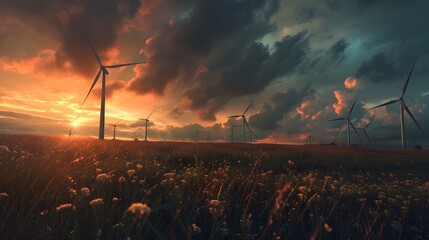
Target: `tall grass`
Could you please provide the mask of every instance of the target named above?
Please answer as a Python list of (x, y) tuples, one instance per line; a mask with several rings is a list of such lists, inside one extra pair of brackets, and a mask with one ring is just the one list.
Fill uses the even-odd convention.
[(326, 147), (298, 147), (267, 145), (158, 143), (108, 141), (102, 142), (90, 139), (2, 135), (0, 141), (0, 239), (429, 239), (429, 178), (427, 171), (429, 165), (428, 152), (384, 150), (349, 149)]

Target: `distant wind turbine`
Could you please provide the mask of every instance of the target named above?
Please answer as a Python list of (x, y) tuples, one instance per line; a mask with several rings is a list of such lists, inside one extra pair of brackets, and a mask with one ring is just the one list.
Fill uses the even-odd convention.
[(105, 105), (106, 77), (109, 73), (108, 68), (118, 68), (126, 66), (130, 66), (144, 63), (148, 63), (146, 62), (138, 62), (112, 65), (104, 66), (95, 48), (92, 44), (87, 35), (85, 33), (85, 36), (100, 67), (100, 69), (97, 74), (93, 83), (81, 106), (82, 107), (87, 99), (92, 90), (97, 82), (99, 78), (101, 73), (102, 73), (102, 78), (101, 101), (100, 111), (99, 134), (99, 138), (100, 140), (104, 140), (105, 118)]
[(64, 131), (62, 132), (67, 132), (69, 137), (75, 136), (74, 135), (75, 131), (74, 129), (74, 125), (79, 117), (80, 117), (81, 114), (79, 114), (74, 120), (70, 120), (64, 119), (65, 121), (69, 122), (70, 126), (69, 130), (68, 131)]
[(338, 118), (330, 120), (328, 121), (334, 121), (347, 120), (347, 131), (348, 143), (348, 147), (352, 146), (351, 145), (350, 130), (350, 126), (352, 126), (352, 127), (358, 136), (360, 137), (360, 136), (356, 129), (352, 123), (350, 119), (350, 116), (353, 110), (356, 103), (357, 99), (356, 99), (353, 104), (347, 116), (347, 117)]
[(403, 98), (406, 92), (414, 67), (414, 65), (413, 65), (406, 81), (403, 87), (402, 91), (402, 95), (397, 99), (390, 100), (390, 101), (374, 107), (369, 109), (370, 110), (384, 106), (385, 106), (399, 102), (400, 104), (400, 116), (401, 136), (401, 143), (402, 149), (405, 149), (406, 147), (405, 125), (405, 120), (404, 109), (414, 122), (423, 134), (424, 134), (424, 132), (412, 114), (410, 110), (405, 103), (404, 99)]
[(231, 119), (228, 119), (228, 123), (230, 124), (230, 128), (229, 135), (231, 138), (231, 143), (234, 143), (234, 128), (237, 127), (241, 127), (241, 125), (234, 125), (231, 121)]
[(113, 140), (115, 140), (116, 130), (117, 124), (123, 120), (122, 118), (121, 120), (120, 120), (114, 124), (111, 124), (109, 125), (113, 126), (114, 130), (113, 131)]
[(251, 106), (253, 102), (251, 102), (248, 106), (243, 113), (244, 114), (238, 115), (234, 115), (228, 116), (229, 120), (231, 118), (241, 118), (242, 120), (243, 136), (243, 142), (244, 144), (246, 140), (245, 135), (246, 137), (246, 129), (245, 131), (246, 125), (249, 130), (248, 122), (247, 124), (246, 116), (245, 115)]
[[(197, 143), (199, 140), (199, 134), (202, 133), (208, 133), (205, 131), (198, 130), (197, 126), (195, 125), (194, 124), (195, 131), (195, 135), (194, 135)], [(202, 139), (205, 140), (207, 139)]]
[(149, 119), (153, 113), (154, 113), (156, 109), (155, 109), (146, 117), (148, 118), (142, 119), (139, 120), (145, 121), (145, 140), (143, 141), (147, 141), (147, 131)]
[(361, 130), (364, 133), (363, 138), (363, 145), (365, 148), (366, 144), (366, 141), (367, 139), (369, 144), (370, 140), (369, 136), (366, 131), (366, 130), (371, 123), (373, 122), (374, 118), (371, 120), (369, 120), (371, 121), (364, 126), (365, 127), (359, 128), (359, 127), (355, 129)]
[(313, 137), (310, 130), (309, 134), (306, 139), (306, 144), (308, 145), (312, 145), (312, 144)]
[(250, 137), (250, 143), (254, 142), (253, 141), (253, 135), (255, 138), (259, 138), (253, 131), (253, 126), (250, 127), (250, 129), (248, 125), (248, 131), (245, 133), (248, 134)]

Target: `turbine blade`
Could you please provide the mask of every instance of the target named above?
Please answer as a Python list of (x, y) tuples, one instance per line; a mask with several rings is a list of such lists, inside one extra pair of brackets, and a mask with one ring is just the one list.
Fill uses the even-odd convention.
[(375, 118), (374, 118), (371, 120), (370, 121), (364, 128), (365, 129), (372, 123)]
[(363, 130), (364, 133), (368, 140), (369, 142), (370, 140), (369, 136), (365, 130)]
[(360, 135), (355, 127), (351, 121), (349, 121), (350, 124), (358, 136), (360, 137)]
[(228, 118), (235, 118), (242, 117), (242, 115), (232, 115), (230, 116), (226, 117)]
[(418, 123), (414, 117), (409, 109), (403, 101), (403, 105), (405, 109), (408, 114), (412, 119), (417, 126), (424, 135), (424, 131), (423, 130)]
[(348, 118), (343, 117), (342, 118), (338, 118), (329, 120), (330, 121), (334, 121), (345, 120)]
[(138, 65), (139, 64), (148, 63), (145, 61), (141, 62), (137, 62), (131, 63), (120, 64), (105, 66), (107, 68), (118, 68), (126, 66)]
[(74, 122), (80, 117), (81, 113), (77, 114), (79, 115), (72, 121)]
[(117, 122), (114, 124), (116, 125), (124, 119), (122, 119)]
[(406, 81), (406, 83), (405, 83), (403, 88), (401, 97), (403, 97), (405, 95), (410, 79), (411, 76), (414, 68), (414, 65), (413, 65)]
[(244, 116), (247, 112), (253, 103), (253, 100), (248, 106), (242, 115)]
[(248, 129), (249, 131), (250, 129), (250, 128), (246, 119), (246, 118), (243, 117), (244, 122)]
[(86, 33), (84, 33), (85, 37), (87, 40), (95, 56), (95, 59), (96, 57), (98, 64), (99, 62), (100, 68), (102, 65), (102, 63), (100, 58), (96, 51), (96, 50), (89, 39)]
[(148, 116), (146, 119), (148, 120), (153, 113), (154, 113), (156, 109), (154, 109)]
[(382, 104), (369, 109), (370, 110), (384, 106), (385, 106), (395, 103), (399, 101), (399, 99), (394, 99), (396, 100), (392, 100), (388, 102)]
[(350, 110), (349, 111), (348, 117), (349, 116), (350, 116), (355, 106), (357, 100), (356, 98)]
[(86, 101), (93, 88), (97, 82), (101, 73), (102, 70), (100, 69), (96, 76), (96, 77), (89, 91), (81, 105), (80, 108), (82, 108), (82, 107)]

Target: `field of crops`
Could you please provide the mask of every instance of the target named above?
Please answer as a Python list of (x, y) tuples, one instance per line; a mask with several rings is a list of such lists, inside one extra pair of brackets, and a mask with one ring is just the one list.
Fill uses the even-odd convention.
[(296, 146), (237, 144), (101, 141), (90, 139), (52, 137), (0, 135), (0, 239), (429, 239), (429, 150), (391, 150), (354, 148), (350, 149), (330, 146)]

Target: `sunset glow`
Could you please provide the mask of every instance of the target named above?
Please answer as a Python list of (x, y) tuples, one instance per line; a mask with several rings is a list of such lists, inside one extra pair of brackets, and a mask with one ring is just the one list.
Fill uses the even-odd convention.
[[(328, 121), (345, 113), (355, 99), (359, 101), (353, 121), (360, 126), (370, 115), (369, 108), (398, 93), (402, 87), (412, 63), (416, 66), (406, 97), (416, 118), (427, 129), (429, 100), (423, 79), (427, 79), (425, 61), (429, 56), (425, 50), (414, 51), (417, 47), (398, 46), (404, 34), (408, 34), (411, 40), (404, 44), (428, 42), (426, 35), (402, 26), (420, 26), (411, 19), (393, 29), (386, 29), (384, 23), (393, 24), (397, 19), (398, 9), (423, 9), (416, 4), (394, 3), (403, 7), (394, 8), (386, 3), (371, 4), (355, 3), (342, 4), (340, 12), (330, 4), (311, 1), (307, 3), (280, 1), (279, 5), (270, 0), (262, 1), (256, 5), (238, 4), (233, 12), (226, 11), (221, 4), (210, 5), (207, 1), (180, 4), (167, 1), (137, 1), (133, 4), (120, 0), (116, 2), (103, 2), (106, 10), (101, 10), (88, 3), (73, 4), (61, 2), (54, 6), (39, 6), (45, 11), (23, 7), (16, 3), (1, 4), (0, 53), (0, 114), (3, 133), (20, 133), (60, 135), (70, 127), (67, 121), (81, 115), (73, 124), (77, 135), (97, 137), (100, 111), (101, 76), (83, 107), (81, 105), (99, 69), (97, 61), (82, 31), (90, 38), (104, 65), (144, 61), (149, 63), (135, 66), (109, 69), (106, 82), (106, 138), (113, 138), (109, 125), (123, 119), (117, 129), (117, 138), (130, 140), (144, 137), (144, 126), (139, 119), (146, 118), (153, 109), (158, 109), (151, 117), (148, 129), (150, 140), (189, 141), (189, 131), (194, 131), (196, 125), (203, 131), (213, 129), (212, 141), (228, 142), (231, 131), (227, 116), (242, 113), (250, 101), (254, 102), (246, 117), (258, 137), (252, 141), (277, 142), (305, 142), (303, 136), (311, 129), (320, 129), (319, 135), (331, 135), (339, 126)], [(388, 107), (385, 114), (375, 114), (374, 131), (388, 125), (389, 137), (382, 137), (386, 145), (393, 144), (391, 140), (395, 139), (398, 110)], [(409, 121), (410, 135), (416, 141), (428, 142)], [(391, 13), (381, 17), (376, 10), (381, 8)], [(241, 139), (242, 129), (236, 128), (236, 140)], [(365, 17), (357, 15), (355, 9), (367, 11)], [(352, 21), (352, 16), (363, 21)], [(335, 28), (326, 32), (334, 23)]]

